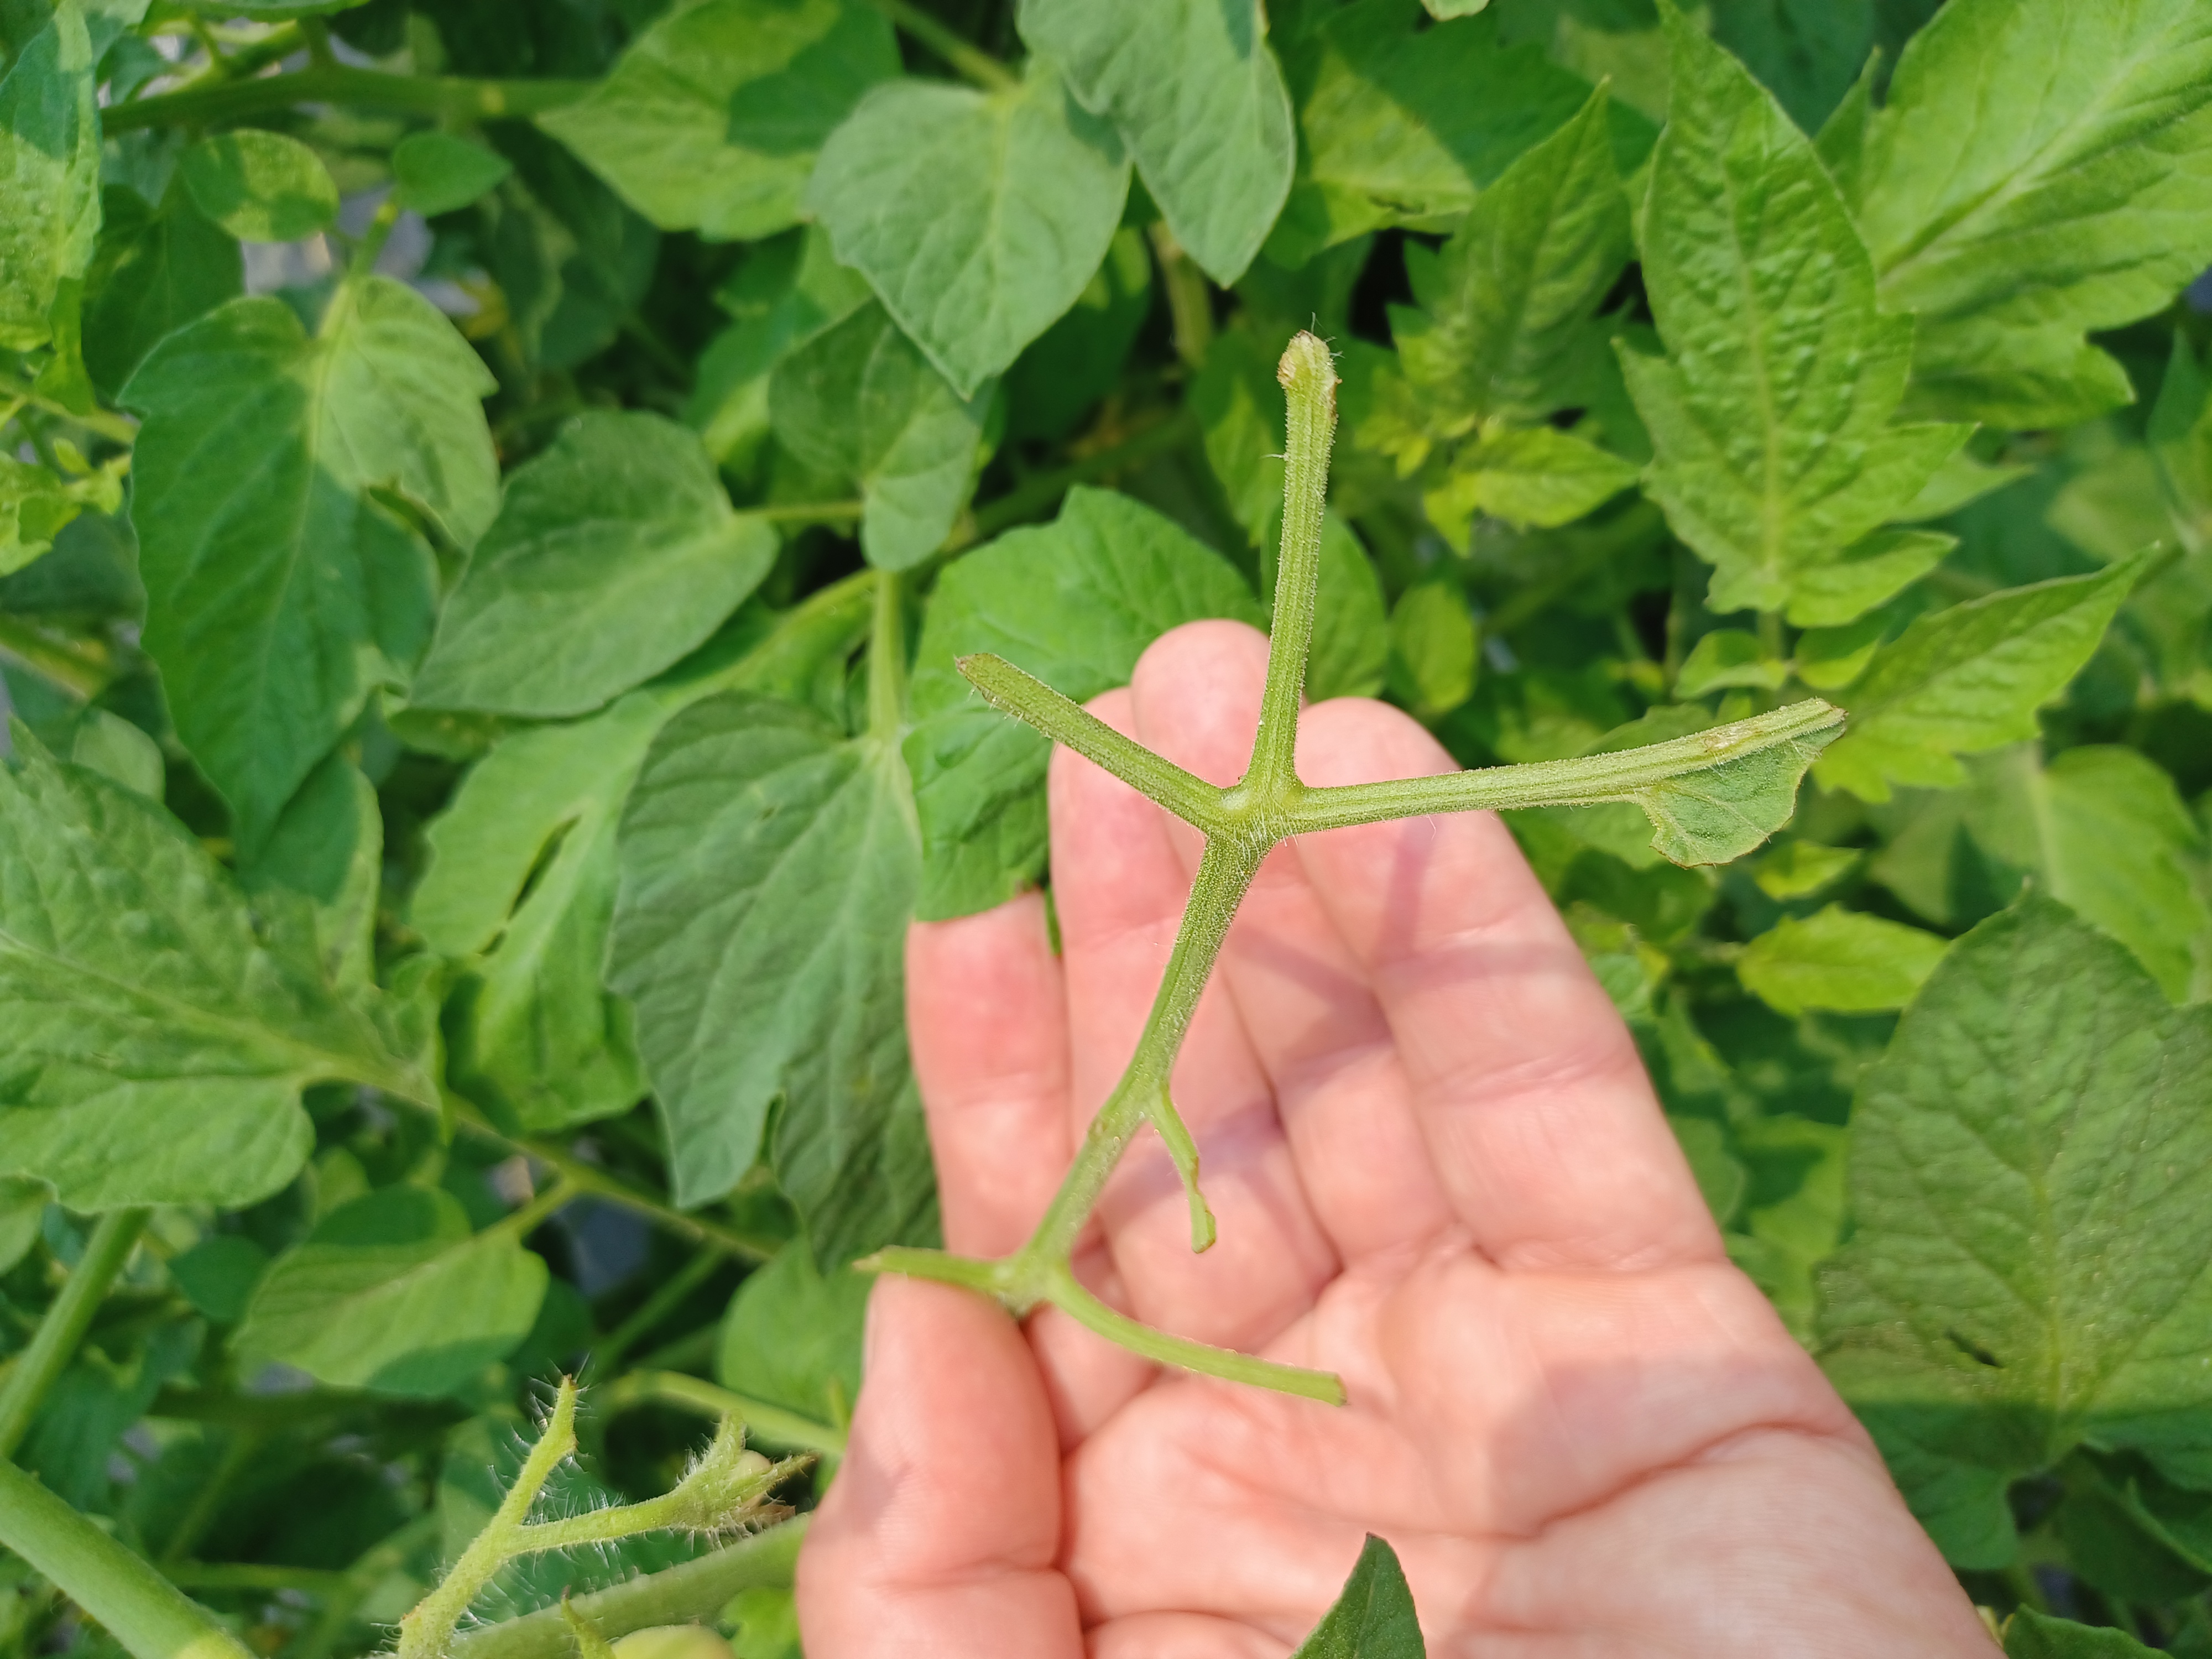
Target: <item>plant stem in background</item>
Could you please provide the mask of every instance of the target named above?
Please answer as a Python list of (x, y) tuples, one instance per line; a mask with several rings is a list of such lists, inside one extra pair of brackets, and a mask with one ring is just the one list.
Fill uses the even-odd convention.
[(1214, 334), (1211, 291), (1206, 276), (1177, 241), (1164, 221), (1157, 221), (1149, 227), (1149, 234), (1170, 306), (1173, 343), (1176, 355), (1187, 368), (1195, 369), (1203, 361)]
[(732, 1417), (743, 1420), (749, 1435), (756, 1434), (770, 1444), (819, 1453), (831, 1459), (842, 1457), (847, 1448), (847, 1435), (842, 1429), (736, 1393), (696, 1377), (673, 1371), (635, 1370), (594, 1393), (594, 1403), (602, 1414), (610, 1416), (638, 1404), (657, 1403), (672, 1406), (714, 1420)]
[(100, 1304), (129, 1258), (151, 1212), (144, 1207), (110, 1211), (97, 1222), (82, 1256), (49, 1307), (32, 1340), (0, 1384), (0, 1457), (10, 1456), (21, 1443), (46, 1396), (74, 1356)]
[(107, 134), (167, 124), (197, 125), (225, 123), (305, 103), (328, 103), (390, 110), (459, 121), (525, 117), (574, 102), (592, 88), (592, 82), (544, 79), (491, 80), (398, 75), (342, 65), (315, 66), (295, 72), (194, 88), (118, 104), (101, 112), (101, 127)]
[(0, 1543), (19, 1554), (34, 1570), (52, 1581), (137, 1659), (252, 1659), (252, 1654), (208, 1613), (129, 1550), (12, 1463), (0, 1460)]
[(997, 59), (976, 47), (922, 9), (904, 0), (869, 0), (891, 22), (967, 79), (985, 91), (1009, 90), (1019, 85), (1018, 75)]

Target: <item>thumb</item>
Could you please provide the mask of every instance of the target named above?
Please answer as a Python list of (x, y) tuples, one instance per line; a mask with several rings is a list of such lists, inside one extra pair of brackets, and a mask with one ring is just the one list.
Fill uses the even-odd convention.
[(1061, 1515), (1059, 1449), (1052, 1414), (1030, 1348), (1017, 1324), (1000, 1308), (968, 1291), (927, 1282), (884, 1278), (870, 1297), (864, 1379), (847, 1457), (812, 1525), (798, 1564), (797, 1602), (809, 1659), (862, 1659), (865, 1655), (986, 1659), (1081, 1659), (1083, 1649), (1073, 1587), (1055, 1566)]

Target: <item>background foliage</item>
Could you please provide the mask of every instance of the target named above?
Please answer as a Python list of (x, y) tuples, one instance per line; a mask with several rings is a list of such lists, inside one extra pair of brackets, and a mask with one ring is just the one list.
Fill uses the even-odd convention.
[[(2212, 13), (2193, 0), (1713, 0), (1683, 19), (1648, 0), (0, 0), (0, 675), (17, 721), (0, 785), (0, 1447), (234, 1624), (258, 1651), (317, 1659), (370, 1649), (490, 1513), (535, 1388), (578, 1364), (593, 1383), (570, 1504), (663, 1491), (708, 1417), (735, 1409), (765, 1443), (837, 1455), (859, 1375), (860, 1252), (934, 1238), (933, 1184), (902, 1024), (901, 933), (1046, 881), (1042, 738), (981, 706), (951, 661), (989, 649), (1080, 698), (1121, 683), (1152, 637), (1195, 617), (1262, 620), (1281, 507), (1280, 343), (1313, 325), (1339, 349), (1344, 407), (1311, 692), (1394, 699), (1469, 765), (1555, 758), (1684, 734), (1814, 690), (1850, 712), (1782, 836), (1723, 870), (1665, 865), (1630, 807), (1521, 813), (1513, 828), (1637, 1036), (1731, 1249), (1872, 1426), (1916, 1512), (2020, 1652), (2212, 1651)], [(477, 1608), (492, 1619), (696, 1553), (669, 1538), (508, 1568)], [(0, 1556), (0, 1650), (112, 1646), (51, 1587)], [(1376, 1546), (1314, 1651), (1404, 1651), (1403, 1582)], [(31, 1334), (88, 1249), (118, 1277), (54, 1386), (32, 1386)], [(723, 1611), (743, 1659), (796, 1653), (787, 1591), (763, 1583)]]

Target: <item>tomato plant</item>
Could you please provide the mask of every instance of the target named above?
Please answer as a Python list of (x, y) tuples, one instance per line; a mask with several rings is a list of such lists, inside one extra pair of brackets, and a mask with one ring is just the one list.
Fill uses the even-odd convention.
[[(750, 1659), (797, 1652), (790, 1563), (847, 1442), (868, 1273), (891, 1269), (1066, 1313), (1158, 1364), (1331, 1402), (1340, 1382), (1143, 1326), (1077, 1280), (1073, 1243), (1122, 1155), (1163, 1153), (1207, 1249), (1204, 1155), (1167, 1087), (1178, 1047), (1261, 857), (1285, 837), (1430, 812), (1499, 810), (1634, 1036), (1729, 1250), (1869, 1427), (1915, 1513), (2015, 1653), (2212, 1652), (2212, 863), (2211, 10), (2182, 0), (0, 0), (0, 681), (12, 719), (0, 776), (0, 1647), (30, 1652), (356, 1654), (538, 1659), (703, 1619)], [(1048, 886), (1045, 769), (1060, 743), (1202, 832), (1206, 855), (1145, 1032), (1034, 1238), (1000, 1261), (945, 1255), (904, 1021), (904, 932)], [(1244, 780), (1211, 786), (1084, 712), (1165, 631), (1212, 617), (1269, 629), (1267, 695)], [(1413, 781), (1310, 789), (1291, 765), (1302, 700), (1381, 696), (1426, 724), (1466, 770)], [(1376, 1540), (1309, 1652), (1418, 1653), (1405, 1581)]]

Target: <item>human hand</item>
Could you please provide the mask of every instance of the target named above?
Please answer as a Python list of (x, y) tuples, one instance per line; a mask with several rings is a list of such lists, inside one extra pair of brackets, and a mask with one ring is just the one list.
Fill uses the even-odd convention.
[[(1175, 1072), (1175, 1100), (1197, 1139), (1220, 1243), (1194, 1256), (1182, 1188), (1157, 1138), (1140, 1139), (1109, 1188), (1076, 1265), (1100, 1296), (1164, 1329), (1342, 1376), (1350, 1400), (1342, 1408), (1154, 1368), (1047, 1308), (1022, 1326), (972, 1292), (894, 1279), (876, 1286), (851, 1450), (801, 1555), (798, 1595), (809, 1659), (1237, 1659), (1285, 1654), (1329, 1606), (1370, 1530), (1396, 1548), (1436, 1656), (1988, 1656), (1995, 1647), (1849, 1412), (1724, 1251), (1625, 1029), (1501, 823), (1486, 813), (1342, 829), (1276, 848), (1246, 900)], [(1059, 751), (1051, 774), (1052, 870), (1064, 954), (1053, 956), (1038, 896), (910, 935), (908, 1020), (953, 1250), (997, 1255), (1027, 1237), (1131, 1050), (1163, 969), (1199, 852), (1198, 836), (1089, 763)], [(1243, 625), (1208, 622), (1167, 635), (1095, 712), (1200, 776), (1225, 785), (1243, 772), (1258, 712), (1266, 641)], [(1300, 726), (1300, 775), (1314, 786), (1451, 770), (1446, 753), (1407, 716), (1349, 698), (1311, 708)]]

